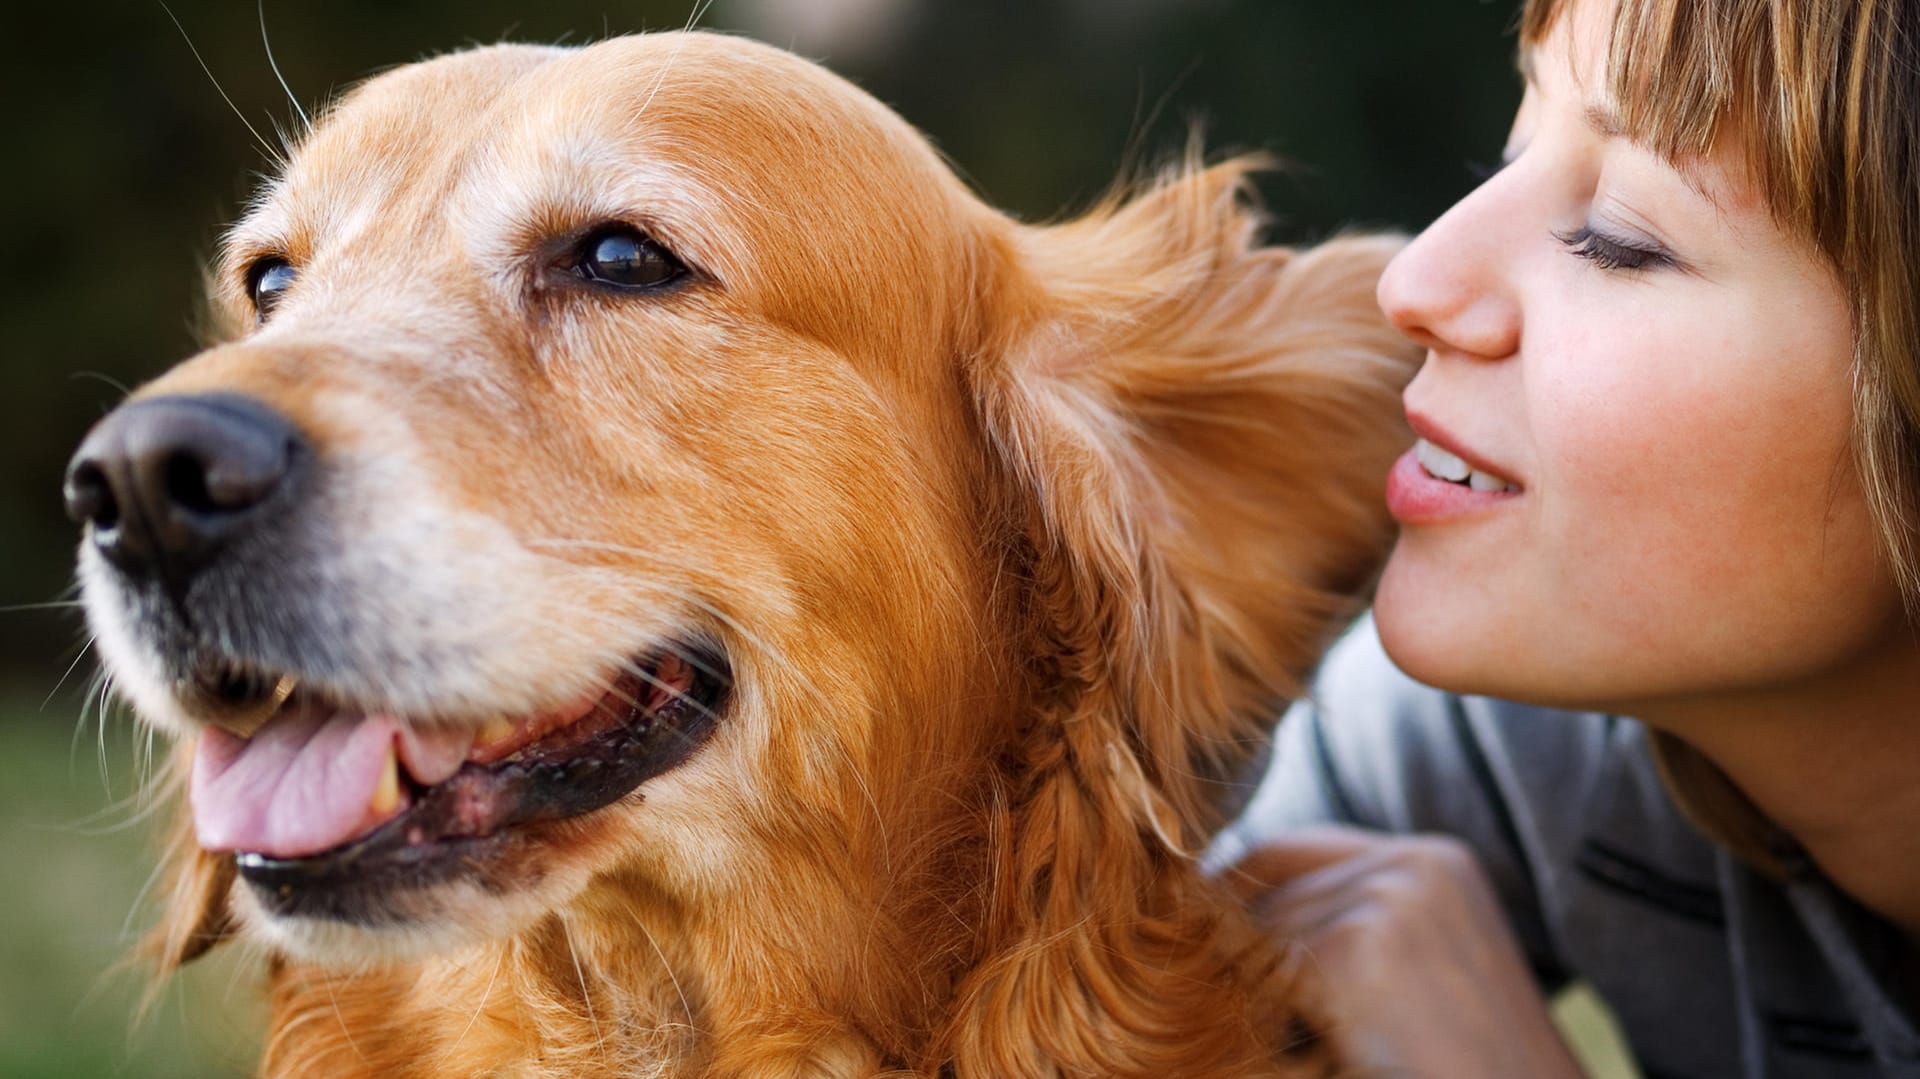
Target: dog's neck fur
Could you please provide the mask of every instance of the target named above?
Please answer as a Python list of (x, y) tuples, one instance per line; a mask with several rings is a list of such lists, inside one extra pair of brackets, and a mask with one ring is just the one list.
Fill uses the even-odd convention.
[[(276, 961), (265, 1075), (289, 1077), (499, 1075), (528, 1077), (659, 1076), (990, 1076), (1059, 1075), (1165, 1076), (1170, 1066), (1204, 1065), (1209, 1076), (1319, 1074), (1313, 1045), (1294, 1045), (1298, 1071), (1275, 1062), (1276, 1041), (1300, 1040), (1311, 1026), (1282, 1003), (1291, 1000), (1274, 947), (1194, 864), (1137, 833), (1127, 808), (1100, 804), (1110, 753), (1071, 736), (1034, 740), (1016, 769), (996, 778), (969, 834), (955, 837), (903, 880), (820, 881), (798, 895), (836, 900), (833, 908), (792, 903), (794, 896), (744, 894), (738, 907), (677, 911), (650, 891), (642, 875), (604, 881), (574, 905), (580, 916), (554, 915), (516, 938), (455, 957), (372, 971), (343, 971)], [(695, 952), (690, 941), (725, 941), (723, 951)], [(907, 967), (874, 964), (881, 957), (916, 956)], [(987, 889), (987, 879), (1021, 882)], [(1030, 1025), (1009, 1040), (1007, 1026)]]

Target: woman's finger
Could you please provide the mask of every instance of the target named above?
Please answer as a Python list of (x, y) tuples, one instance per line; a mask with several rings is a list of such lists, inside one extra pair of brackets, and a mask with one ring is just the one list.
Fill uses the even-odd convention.
[(1376, 833), (1343, 826), (1322, 825), (1299, 829), (1253, 848), (1240, 860), (1221, 872), (1220, 879), (1231, 888), (1242, 901), (1246, 902), (1290, 881), (1362, 855), (1390, 840)]

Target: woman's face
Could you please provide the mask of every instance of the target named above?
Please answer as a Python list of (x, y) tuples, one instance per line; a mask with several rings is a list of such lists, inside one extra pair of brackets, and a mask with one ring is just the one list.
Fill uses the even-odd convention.
[(1555, 704), (1640, 712), (1661, 703), (1788, 686), (1839, 669), (1898, 625), (1898, 594), (1881, 562), (1849, 450), (1852, 330), (1847, 298), (1835, 274), (1813, 248), (1781, 230), (1741, 170), (1741, 147), (1728, 133), (1709, 159), (1677, 168), (1616, 132), (1605, 88), (1605, 51), (1613, 4), (1593, 0), (1573, 5), (1528, 57), (1529, 81), (1502, 169), (1417, 238), (1385, 272), (1378, 298), (1391, 319), (1430, 350), (1404, 401), (1417, 434), (1456, 455), (1410, 453), (1395, 469), (1387, 499), (1404, 528), (1377, 595), (1377, 622), (1390, 655), (1413, 676), (1449, 689)]

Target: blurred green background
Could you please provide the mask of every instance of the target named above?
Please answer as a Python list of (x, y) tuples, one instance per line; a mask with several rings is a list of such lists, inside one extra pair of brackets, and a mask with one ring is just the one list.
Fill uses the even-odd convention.
[[(269, 136), (293, 114), (270, 69), (254, 3), (219, 0), (122, 0), (113, 4), (9, 4), (0, 16), (0, 125), (12, 164), (0, 170), (0, 460), (0, 709), (0, 969), (0, 1076), (212, 1076), (242, 1073), (251, 1052), (254, 971), (231, 957), (199, 966), (138, 1030), (128, 1020), (141, 972), (113, 970), (148, 917), (135, 903), (152, 865), (150, 832), (133, 799), (140, 736), (126, 716), (80, 719), (94, 663), (67, 591), (75, 532), (59, 510), (60, 473), (86, 428), (134, 385), (194, 351), (201, 264), (267, 163), (236, 111)], [(988, 200), (1026, 218), (1047, 218), (1096, 199), (1128, 157), (1152, 159), (1177, 151), (1198, 119), (1213, 150), (1270, 150), (1292, 164), (1265, 184), (1280, 240), (1311, 240), (1352, 225), (1417, 229), (1473, 184), (1472, 162), (1495, 159), (1519, 89), (1511, 67), (1513, 0), (720, 0), (699, 13), (702, 27), (751, 34), (820, 59), (857, 81), (927, 132)], [(268, 0), (263, 7), (273, 52), (292, 92), (308, 107), (380, 68), (463, 45), (505, 39), (576, 42), (687, 23), (694, 4), (611, 0), (330, 0), (301, 4)]]

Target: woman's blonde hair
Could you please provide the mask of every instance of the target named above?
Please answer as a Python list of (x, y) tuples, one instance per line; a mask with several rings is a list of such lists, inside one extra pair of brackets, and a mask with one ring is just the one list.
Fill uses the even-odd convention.
[[(1855, 328), (1853, 447), (1860, 481), (1911, 621), (1920, 622), (1920, 307), (1920, 5), (1903, 0), (1618, 0), (1608, 55), (1607, 87), (1628, 135), (1674, 161), (1704, 157), (1730, 129), (1740, 134), (1749, 173), (1778, 222), (1819, 249), (1836, 269), (1850, 299)], [(1657, 757), (1684, 806), (1704, 827), (1754, 861), (1768, 863), (1758, 815), (1705, 759), (1674, 739), (1656, 735)], [(1526, 0), (1519, 25), (1523, 47), (1535, 47), (1574, 0)]]

